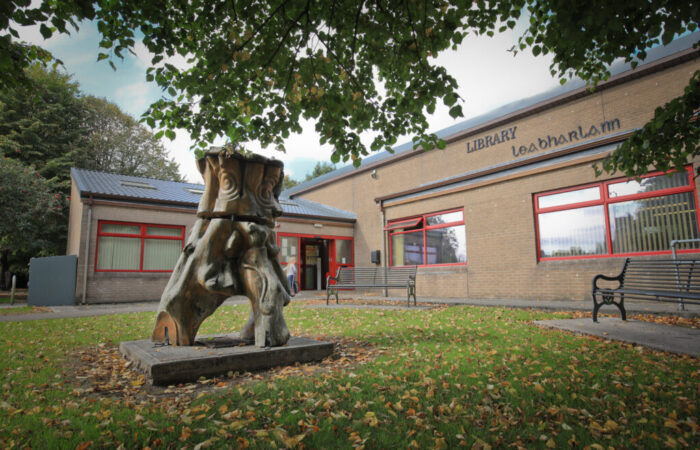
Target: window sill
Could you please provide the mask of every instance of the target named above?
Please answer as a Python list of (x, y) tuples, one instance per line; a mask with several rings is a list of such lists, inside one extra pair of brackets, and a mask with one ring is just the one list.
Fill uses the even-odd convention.
[(129, 272), (113, 271), (115, 272), (94, 271), (92, 275), (93, 278), (169, 278), (172, 272)]

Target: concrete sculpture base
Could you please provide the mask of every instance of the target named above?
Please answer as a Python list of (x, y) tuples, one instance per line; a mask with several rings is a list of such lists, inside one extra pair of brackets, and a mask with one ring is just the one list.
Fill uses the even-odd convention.
[(245, 345), (238, 333), (220, 335), (204, 336), (197, 339), (194, 346), (155, 346), (151, 340), (128, 341), (120, 344), (121, 353), (149, 376), (154, 385), (166, 385), (197, 380), (202, 376), (209, 377), (225, 374), (230, 371), (237, 372), (268, 369), (277, 366), (291, 365), (297, 362), (302, 363), (320, 360), (332, 354), (334, 346), (332, 342), (324, 342), (302, 337), (291, 337), (285, 346), (259, 348), (254, 345)]

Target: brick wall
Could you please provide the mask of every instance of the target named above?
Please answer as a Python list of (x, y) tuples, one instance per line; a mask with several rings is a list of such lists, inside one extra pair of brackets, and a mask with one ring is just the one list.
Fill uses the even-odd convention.
[[(517, 176), (494, 176), (488, 180), (454, 192), (435, 196), (425, 195), (406, 200), (384, 202), (386, 220), (464, 207), (465, 217), (468, 265), (418, 269), (417, 294), (421, 296), (489, 298), (562, 299), (589, 300), (591, 277), (598, 273), (616, 274), (621, 268), (623, 258), (603, 258), (561, 261), (537, 261), (533, 193), (600, 181), (611, 177), (596, 178), (591, 165), (597, 156), (574, 156), (568, 161), (537, 169), (526, 169)], [(357, 266), (369, 266), (369, 251), (383, 248), (382, 210), (374, 199), (438, 180), (517, 160), (638, 128), (652, 117), (654, 108), (681, 94), (693, 72), (700, 69), (697, 59), (550, 108), (538, 113), (450, 143), (445, 149), (422, 152), (376, 169), (376, 179), (366, 171), (359, 171), (354, 175), (300, 194), (304, 198), (357, 213), (355, 252)], [(485, 140), (490, 136), (492, 145), (477, 151), (467, 152), (480, 139)], [(583, 139), (580, 132), (588, 133), (593, 125), (597, 129), (593, 136)], [(550, 138), (551, 145), (541, 148), (540, 141)], [(531, 149), (535, 145), (534, 151), (521, 154), (520, 147)], [(495, 143), (495, 134), (502, 138), (503, 142)], [(568, 142), (557, 143), (562, 134)], [(391, 294), (404, 295), (400, 290)]]
[[(84, 261), (88, 263), (88, 271), (86, 297), (87, 303), (142, 301), (154, 301), (159, 299), (171, 273), (159, 273), (95, 272), (95, 266), (97, 234), (97, 225), (100, 220), (121, 221), (139, 223), (181, 225), (186, 227), (185, 236), (187, 237), (196, 218), (194, 210), (160, 209), (148, 209), (138, 205), (128, 205), (108, 204), (97, 202), (92, 207), (92, 218), (90, 228), (90, 240), (89, 257), (84, 259), (84, 240), (79, 252), (79, 258), (76, 292), (76, 302), (82, 301)], [(89, 206), (84, 204), (81, 229), (87, 231), (87, 219)]]

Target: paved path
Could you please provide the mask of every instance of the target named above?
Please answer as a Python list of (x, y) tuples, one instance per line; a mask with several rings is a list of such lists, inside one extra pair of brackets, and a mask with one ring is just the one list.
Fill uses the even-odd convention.
[(686, 354), (696, 357), (700, 357), (700, 329), (687, 328), (633, 320), (622, 321), (616, 318), (602, 317), (597, 324), (589, 318), (534, 321), (536, 325), (543, 327), (569, 331), (574, 333), (592, 335), (607, 339), (611, 339), (644, 346), (658, 350), (681, 354)]

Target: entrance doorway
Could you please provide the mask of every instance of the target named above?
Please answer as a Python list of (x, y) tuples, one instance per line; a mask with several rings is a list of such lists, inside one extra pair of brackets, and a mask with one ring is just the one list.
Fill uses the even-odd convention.
[(293, 258), (297, 267), (297, 285), (300, 290), (321, 290), (326, 289), (327, 277), (331, 275), (335, 276), (340, 267), (354, 267), (353, 246), (352, 237), (308, 235), (292, 233), (278, 233), (278, 245), (280, 249), (279, 259), (284, 268)]
[(318, 238), (300, 238), (301, 251), (300, 272), (299, 278), (301, 290), (321, 290), (326, 289), (326, 280), (329, 269), (329, 262), (330, 258), (329, 251), (329, 240)]

